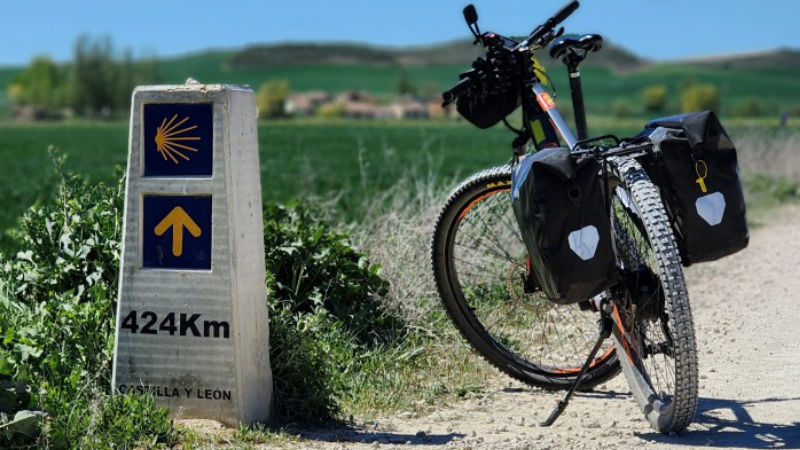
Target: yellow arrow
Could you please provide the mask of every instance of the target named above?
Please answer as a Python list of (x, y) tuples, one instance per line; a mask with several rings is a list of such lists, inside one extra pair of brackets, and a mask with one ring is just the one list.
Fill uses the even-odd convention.
[(181, 256), (183, 248), (183, 230), (184, 226), (195, 238), (202, 236), (202, 231), (199, 227), (186, 212), (183, 208), (177, 206), (155, 227), (154, 231), (157, 236), (162, 236), (171, 226), (173, 229), (172, 238), (172, 252), (175, 257)]

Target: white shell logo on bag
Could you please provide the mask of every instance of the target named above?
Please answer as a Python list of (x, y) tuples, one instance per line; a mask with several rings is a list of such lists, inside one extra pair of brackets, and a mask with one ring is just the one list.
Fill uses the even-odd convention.
[(706, 221), (710, 226), (715, 226), (721, 223), (725, 211), (726, 203), (723, 195), (719, 192), (716, 192), (700, 197), (696, 200), (695, 204), (698, 215)]
[(568, 237), (569, 246), (573, 252), (579, 256), (582, 260), (586, 261), (594, 257), (599, 241), (599, 234), (597, 229), (595, 226), (589, 225), (578, 230), (571, 232)]

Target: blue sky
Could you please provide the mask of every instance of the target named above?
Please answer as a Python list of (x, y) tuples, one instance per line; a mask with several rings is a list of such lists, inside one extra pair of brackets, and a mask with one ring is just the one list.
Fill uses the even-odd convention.
[[(429, 44), (468, 36), (460, 12), (468, 0), (333, 0), (270, 0), (177, 2), (145, 0), (123, 1), (74, 0), (70, 1), (7, 0), (3, 2), (0, 24), (0, 65), (27, 63), (33, 55), (46, 54), (58, 60), (69, 60), (75, 36), (83, 32), (111, 35), (117, 48), (130, 47), (136, 54), (167, 56), (209, 48), (236, 47), (251, 43), (289, 41), (356, 41), (387, 45)], [(763, 0), (759, 2), (730, 0), (583, 0), (581, 8), (564, 23), (569, 33), (597, 32), (641, 55), (655, 59), (670, 59), (721, 53), (734, 53), (786, 47), (800, 48), (800, 0)], [(475, 0), (481, 19), (482, 28), (506, 34), (524, 34), (559, 8), (567, 0)]]

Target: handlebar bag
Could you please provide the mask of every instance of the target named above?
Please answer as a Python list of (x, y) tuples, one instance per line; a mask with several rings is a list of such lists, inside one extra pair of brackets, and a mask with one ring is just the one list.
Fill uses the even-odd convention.
[(744, 201), (735, 146), (712, 111), (703, 111), (653, 120), (649, 123), (644, 133), (654, 144), (655, 152), (652, 158), (643, 164), (648, 174), (659, 187), (671, 220), (684, 265), (715, 260), (743, 249), (748, 245), (749, 238)]
[(518, 164), (512, 175), (511, 203), (522, 237), (531, 259), (531, 268), (540, 287), (549, 300), (561, 304), (568, 304), (586, 300), (604, 291), (615, 282), (617, 273), (609, 222), (600, 180), (600, 165), (595, 159), (574, 160), (566, 148), (551, 148), (528, 155)]
[(513, 112), (522, 103), (519, 88), (510, 83), (505, 87), (501, 87), (499, 82), (492, 82), (484, 81), (464, 95), (459, 96), (456, 104), (458, 113), (471, 123), (481, 129), (488, 128), (496, 124)]

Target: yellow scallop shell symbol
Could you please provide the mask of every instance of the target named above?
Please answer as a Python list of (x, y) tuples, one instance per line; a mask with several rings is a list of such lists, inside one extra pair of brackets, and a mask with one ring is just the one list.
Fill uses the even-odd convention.
[(199, 141), (201, 138), (197, 136), (186, 136), (185, 134), (197, 128), (197, 125), (190, 126), (180, 129), (179, 128), (190, 119), (187, 116), (175, 124), (175, 120), (179, 117), (176, 113), (168, 122), (166, 116), (159, 127), (157, 128), (155, 137), (156, 149), (162, 156), (165, 160), (170, 159), (176, 164), (180, 163), (176, 156), (188, 161), (191, 159), (183, 152), (198, 152), (196, 148), (186, 145), (181, 142), (192, 141)]

